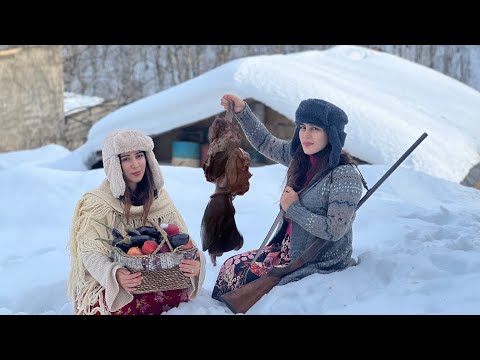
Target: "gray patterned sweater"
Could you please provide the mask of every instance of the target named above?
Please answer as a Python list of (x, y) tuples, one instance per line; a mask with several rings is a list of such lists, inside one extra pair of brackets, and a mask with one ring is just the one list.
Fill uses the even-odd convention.
[[(292, 261), (299, 257), (313, 242), (319, 241), (328, 243), (312, 261), (296, 271), (282, 278), (279, 285), (283, 285), (292, 281), (296, 281), (306, 276), (316, 273), (328, 273), (340, 270), (356, 263), (352, 256), (352, 224), (355, 218), (356, 207), (362, 195), (362, 183), (360, 175), (352, 165), (340, 165), (321, 179), (314, 176), (305, 190), (300, 194), (299, 199), (290, 205), (284, 217), (292, 222), (291, 234), (290, 255)], [(290, 149), (290, 141), (275, 138), (258, 119), (247, 105), (243, 111), (235, 115), (247, 138), (254, 148), (265, 156), (278, 163), (288, 166), (291, 160)]]

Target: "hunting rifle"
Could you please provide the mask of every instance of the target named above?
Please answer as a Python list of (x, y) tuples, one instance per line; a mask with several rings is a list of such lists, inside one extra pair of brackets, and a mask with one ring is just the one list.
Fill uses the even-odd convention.
[[(284, 267), (274, 267), (268, 274), (264, 276), (229, 292), (221, 296), (221, 299), (233, 313), (246, 313), (261, 297), (269, 292), (272, 288), (278, 284), (282, 277), (295, 271), (313, 259), (322, 249), (329, 242), (316, 241), (305, 250), (298, 258), (288, 265)], [(418, 139), (377, 182), (361, 199), (357, 205), (357, 211), (363, 204), (378, 188), (414, 150), (428, 135), (424, 132)], [(280, 210), (264, 241), (258, 250), (257, 255), (251, 263), (253, 263), (256, 259), (271, 235), (283, 218), (283, 210)], [(244, 277), (245, 279), (247, 274), (245, 271)]]

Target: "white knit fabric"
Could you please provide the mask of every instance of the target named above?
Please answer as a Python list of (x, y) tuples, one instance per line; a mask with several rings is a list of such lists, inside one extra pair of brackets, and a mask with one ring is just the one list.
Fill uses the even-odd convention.
[(152, 173), (155, 187), (159, 191), (163, 187), (164, 181), (157, 161), (153, 152), (154, 144), (152, 138), (136, 130), (117, 130), (110, 133), (104, 141), (102, 152), (103, 163), (105, 172), (110, 184), (111, 191), (115, 198), (119, 198), (124, 195), (126, 188), (126, 184), (123, 175), (119, 155), (126, 152), (137, 151), (145, 151), (147, 161)]

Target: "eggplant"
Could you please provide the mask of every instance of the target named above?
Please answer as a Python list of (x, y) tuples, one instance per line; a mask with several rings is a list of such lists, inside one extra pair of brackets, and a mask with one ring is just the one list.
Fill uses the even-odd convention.
[(171, 236), (168, 237), (169, 241), (173, 248), (175, 248), (179, 246), (187, 244), (189, 239), (189, 235), (184, 233), (181, 233)]
[(132, 244), (132, 246), (136, 246), (141, 247), (143, 246), (144, 242), (151, 239), (151, 237), (147, 235), (136, 235), (130, 237), (130, 240)]
[(122, 239), (124, 238), (122, 234), (121, 235), (120, 231), (115, 228), (112, 229), (112, 234), (116, 240), (117, 238)]
[(129, 229), (128, 231), (127, 229), (127, 234), (130, 236), (138, 236), (143, 235), (140, 232), (135, 229)]
[(146, 235), (143, 233), (150, 232), (158, 232), (156, 228), (152, 226), (142, 226), (135, 229), (140, 232), (142, 235)]
[(123, 243), (116, 243), (114, 246), (119, 248), (125, 252), (126, 253), (127, 253), (131, 246), (131, 245)]
[(136, 229), (142, 235), (148, 235), (153, 238), (157, 240), (158, 240), (161, 238), (161, 234), (159, 232), (155, 227), (147, 226), (143, 226)]

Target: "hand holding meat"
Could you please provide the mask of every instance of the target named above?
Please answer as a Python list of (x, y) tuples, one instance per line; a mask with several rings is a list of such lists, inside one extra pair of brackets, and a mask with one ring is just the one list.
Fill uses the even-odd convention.
[(234, 217), (235, 211), (232, 200), (235, 196), (245, 194), (249, 189), (249, 180), (252, 175), (249, 171), (250, 155), (240, 147), (241, 141), (239, 125), (233, 121), (233, 113), (234, 109), (241, 111), (245, 106), (244, 101), (233, 95), (224, 95), (221, 100), (221, 104), (228, 109), (225, 118), (218, 116), (209, 129), (209, 143), (208, 157), (203, 167), (204, 173), (207, 181), (215, 183), (216, 188), (206, 208), (202, 221), (201, 232), (203, 251), (208, 250), (212, 263), (216, 265), (216, 257), (221, 256), (224, 252), (240, 249), (243, 245), (243, 238), (237, 228)]
[(233, 111), (234, 113), (238, 113), (244, 110), (245, 108), (245, 103), (242, 99), (235, 95), (231, 94), (225, 94), (221, 99), (221, 104), (227, 112), (229, 110), (230, 102), (230, 101), (234, 103), (234, 107)]

